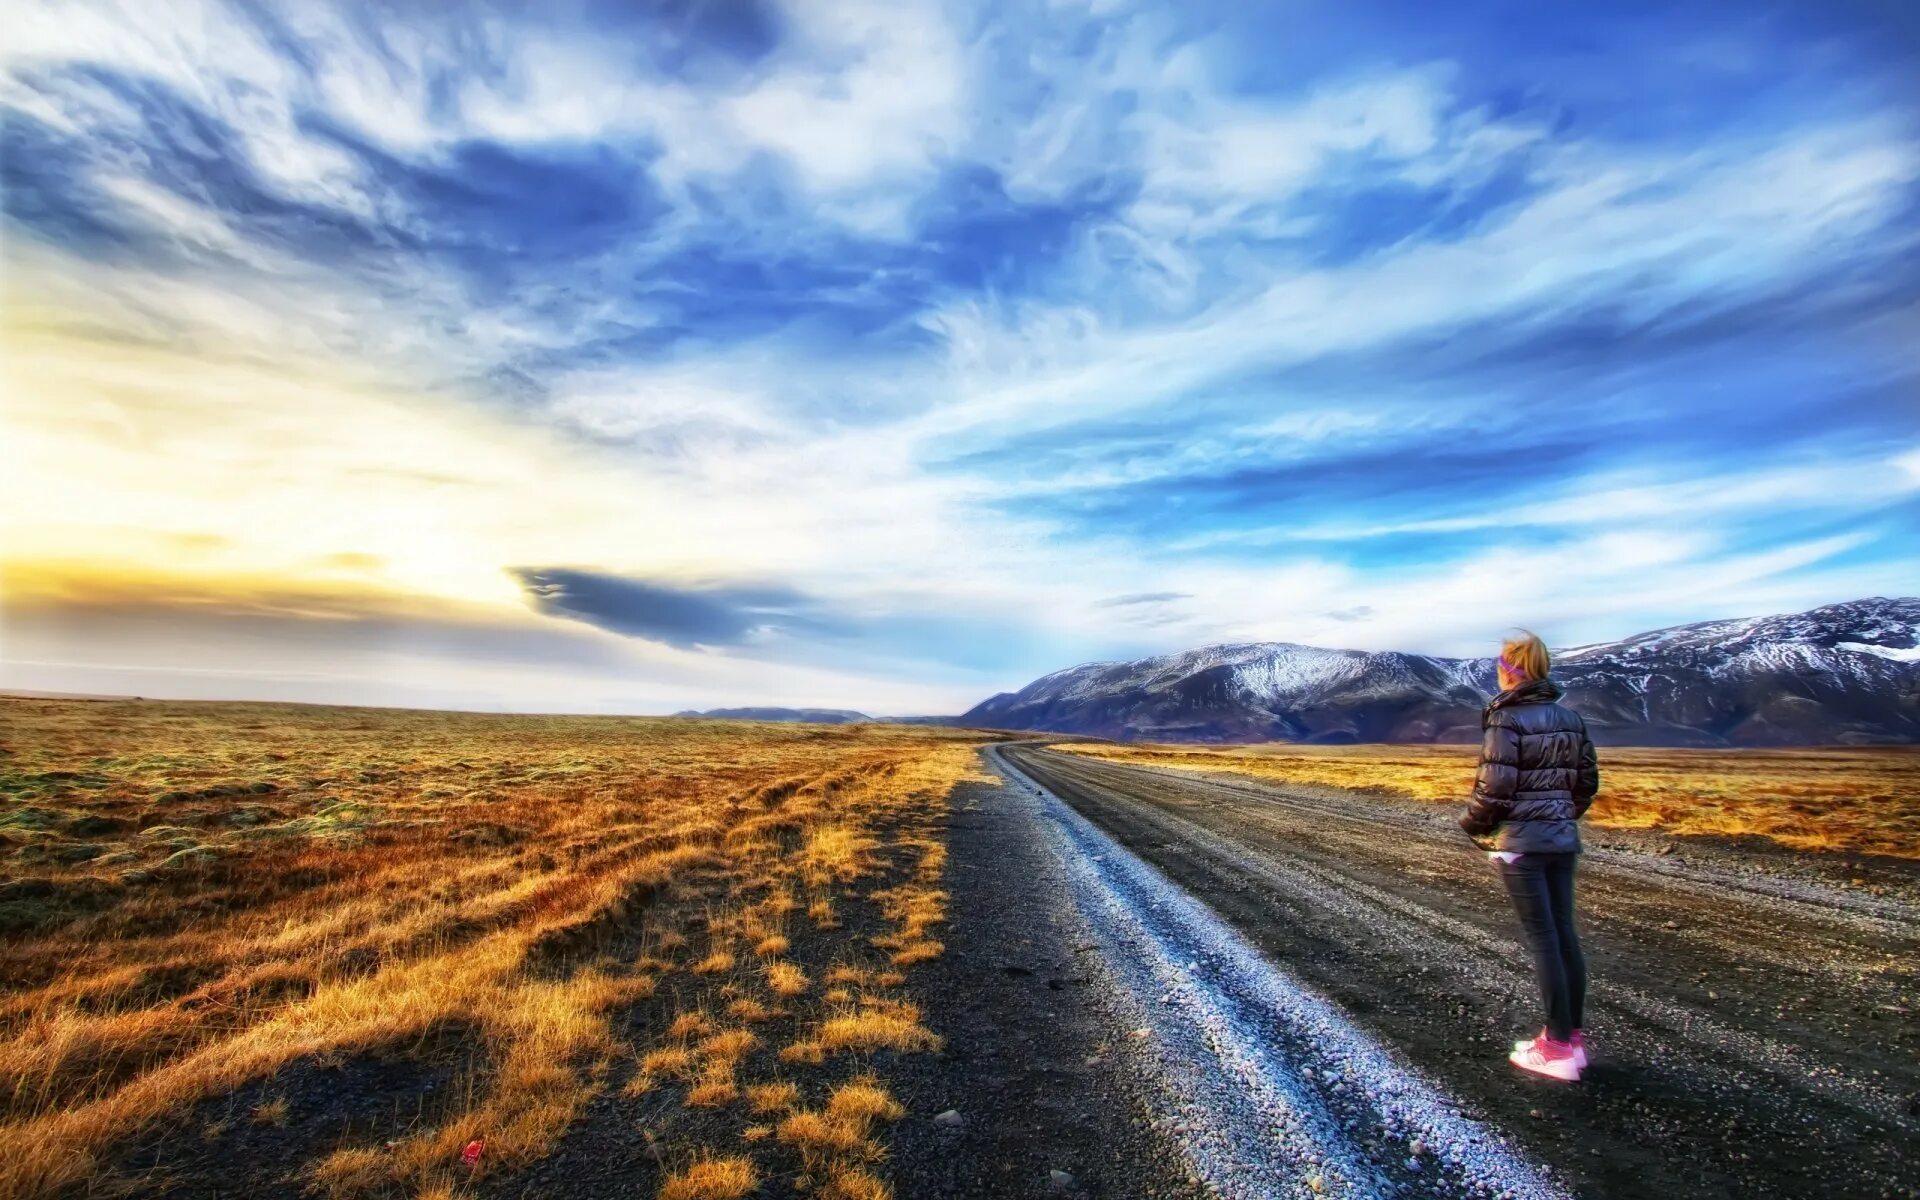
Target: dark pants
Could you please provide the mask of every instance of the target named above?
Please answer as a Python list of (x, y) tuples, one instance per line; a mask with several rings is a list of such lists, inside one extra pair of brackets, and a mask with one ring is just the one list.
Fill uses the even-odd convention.
[(1521, 922), (1532, 957), (1546, 1012), (1546, 1027), (1551, 1038), (1567, 1041), (1573, 1029), (1583, 1028), (1587, 973), (1574, 922), (1574, 879), (1578, 855), (1574, 853), (1526, 853), (1513, 863), (1493, 860)]

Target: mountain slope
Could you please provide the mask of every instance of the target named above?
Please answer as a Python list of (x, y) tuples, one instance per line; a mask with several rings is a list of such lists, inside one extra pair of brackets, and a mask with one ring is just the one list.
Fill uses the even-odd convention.
[[(1679, 626), (1556, 653), (1555, 675), (1602, 742), (1685, 745), (1781, 745), (1920, 741), (1920, 598), (1875, 598), (1788, 615)], [(992, 697), (958, 719), (964, 725), (1090, 734), (1130, 740), (1198, 741), (1470, 741), (1478, 738), (1480, 709), (1495, 687), (1491, 659), (1457, 659), (1397, 653), (1333, 650), (1282, 643), (1254, 643), (1211, 647), (1128, 662), (1086, 664), (1042, 677), (1019, 691)]]

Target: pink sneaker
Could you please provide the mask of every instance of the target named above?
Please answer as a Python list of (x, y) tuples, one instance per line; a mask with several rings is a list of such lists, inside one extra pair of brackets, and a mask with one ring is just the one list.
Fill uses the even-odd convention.
[[(1576, 1067), (1583, 1072), (1587, 1069), (1589, 1062), (1585, 1041), (1584, 1030), (1577, 1029), (1572, 1032), (1571, 1044)], [(1533, 1044), (1533, 1039), (1523, 1039), (1513, 1042), (1513, 1050), (1519, 1051)], [(1539, 1037), (1544, 1039), (1549, 1037), (1544, 1029)]]
[(1509, 1061), (1523, 1070), (1569, 1082), (1579, 1081), (1580, 1073), (1572, 1043), (1556, 1042), (1543, 1032), (1538, 1038), (1520, 1044), (1509, 1054)]

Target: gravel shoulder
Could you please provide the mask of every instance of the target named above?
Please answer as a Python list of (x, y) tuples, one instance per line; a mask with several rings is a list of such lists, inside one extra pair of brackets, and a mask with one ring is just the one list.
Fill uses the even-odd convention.
[(1289, 788), (1105, 763), (1024, 745), (1002, 750), (1010, 762), (1211, 908), (1270, 959), (1494, 1128), (1504, 1129), (1581, 1194), (1610, 1196), (1916, 1196), (1920, 1179), (1920, 1025), (1911, 1018), (1920, 984), (1920, 927), (1911, 876), (1882, 865), (1880, 895), (1833, 885), (1779, 859), (1721, 848), (1699, 856), (1600, 848), (1582, 866), (1583, 931), (1594, 977), (1590, 1022), (1598, 1061), (1579, 1087), (1517, 1078), (1503, 1059), (1508, 1040), (1532, 1032), (1537, 1002), (1507, 902), (1483, 861), (1440, 814), (1326, 789)]
[[(888, 1081), (912, 1115), (891, 1130), (889, 1172), (900, 1197), (1201, 1197), (1208, 1193), (1193, 1177), (1182, 1148), (1161, 1121), (1169, 1100), (1148, 1082), (1133, 1024), (1098, 942), (1074, 903), (1062, 861), (1047, 840), (1038, 801), (1009, 787), (969, 784), (955, 790), (948, 819), (946, 884), (951, 896), (943, 957), (914, 971), (909, 988), (947, 1044), (943, 1054), (902, 1060), (889, 1071)], [(959, 1117), (944, 1124), (932, 1119), (951, 1110)]]

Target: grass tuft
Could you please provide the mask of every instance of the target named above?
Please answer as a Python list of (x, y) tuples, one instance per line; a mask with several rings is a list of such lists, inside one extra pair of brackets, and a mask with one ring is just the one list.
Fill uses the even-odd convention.
[(796, 1106), (801, 1095), (798, 1086), (790, 1081), (776, 1081), (749, 1086), (746, 1090), (746, 1096), (750, 1109), (757, 1114), (768, 1114), (786, 1111)]
[(743, 1157), (701, 1159), (683, 1170), (670, 1175), (663, 1181), (658, 1195), (660, 1200), (741, 1200), (760, 1186), (760, 1175), (753, 1161)]
[(834, 1168), (816, 1194), (822, 1200), (892, 1200), (893, 1193), (888, 1185), (866, 1170), (851, 1166), (839, 1166)]

